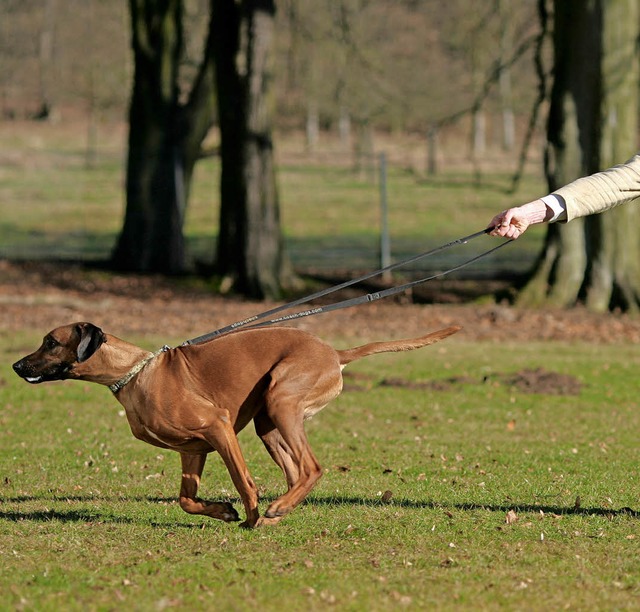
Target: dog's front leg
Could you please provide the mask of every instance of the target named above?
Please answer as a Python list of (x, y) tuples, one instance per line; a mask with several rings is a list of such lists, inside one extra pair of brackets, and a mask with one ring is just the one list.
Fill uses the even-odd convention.
[(220, 426), (211, 432), (207, 439), (212, 446), (218, 451), (226, 466), (233, 482), (243, 502), (246, 514), (246, 520), (240, 525), (243, 527), (252, 528), (262, 524), (259, 520), (258, 501), (258, 495), (257, 488), (249, 472), (234, 430), (227, 417), (220, 420)]
[(180, 506), (186, 513), (204, 515), (227, 522), (240, 520), (238, 514), (231, 504), (226, 502), (207, 502), (198, 498), (197, 493), (199, 487), (201, 475), (206, 461), (206, 454), (195, 454), (181, 453), (182, 469), (182, 476), (180, 492)]

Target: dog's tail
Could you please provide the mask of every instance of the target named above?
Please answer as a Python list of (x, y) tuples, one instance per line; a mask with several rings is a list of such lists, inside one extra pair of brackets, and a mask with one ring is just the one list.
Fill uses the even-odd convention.
[(349, 349), (341, 350), (337, 350), (340, 361), (340, 365), (344, 366), (358, 359), (374, 354), (386, 352), (394, 352), (414, 350), (437, 342), (459, 331), (461, 326), (451, 326), (418, 338), (377, 342), (367, 344)]

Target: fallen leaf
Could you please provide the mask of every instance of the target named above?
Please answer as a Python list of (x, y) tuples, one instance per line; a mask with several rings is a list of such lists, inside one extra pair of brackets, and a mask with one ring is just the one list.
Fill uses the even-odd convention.
[(336, 596), (331, 593), (328, 591), (324, 590), (320, 592), (320, 598), (325, 602), (329, 604), (335, 604), (336, 600)]
[(396, 601), (402, 605), (409, 605), (412, 603), (412, 599), (410, 596), (401, 594), (397, 591), (393, 591), (392, 590), (391, 595)]
[(506, 513), (506, 522), (509, 526), (517, 522), (519, 518), (515, 512), (516, 511), (510, 510)]

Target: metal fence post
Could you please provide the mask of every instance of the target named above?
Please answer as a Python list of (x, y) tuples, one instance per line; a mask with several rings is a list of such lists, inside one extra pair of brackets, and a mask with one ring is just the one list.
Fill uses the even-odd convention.
[[(387, 176), (386, 154), (382, 151), (379, 155), (379, 190), (381, 219), (380, 238), (380, 267), (385, 268), (391, 264), (391, 257), (390, 240), (388, 220)], [(391, 279), (391, 271), (385, 271), (382, 276), (383, 280), (388, 283)]]

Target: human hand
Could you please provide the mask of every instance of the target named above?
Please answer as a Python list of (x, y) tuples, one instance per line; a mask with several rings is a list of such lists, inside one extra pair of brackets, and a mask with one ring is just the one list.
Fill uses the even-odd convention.
[(493, 236), (499, 236), (511, 239), (516, 239), (524, 233), (531, 224), (541, 223), (548, 219), (548, 212), (546, 204), (541, 200), (536, 200), (521, 206), (508, 209), (494, 216), (489, 225), (493, 229), (488, 233)]

